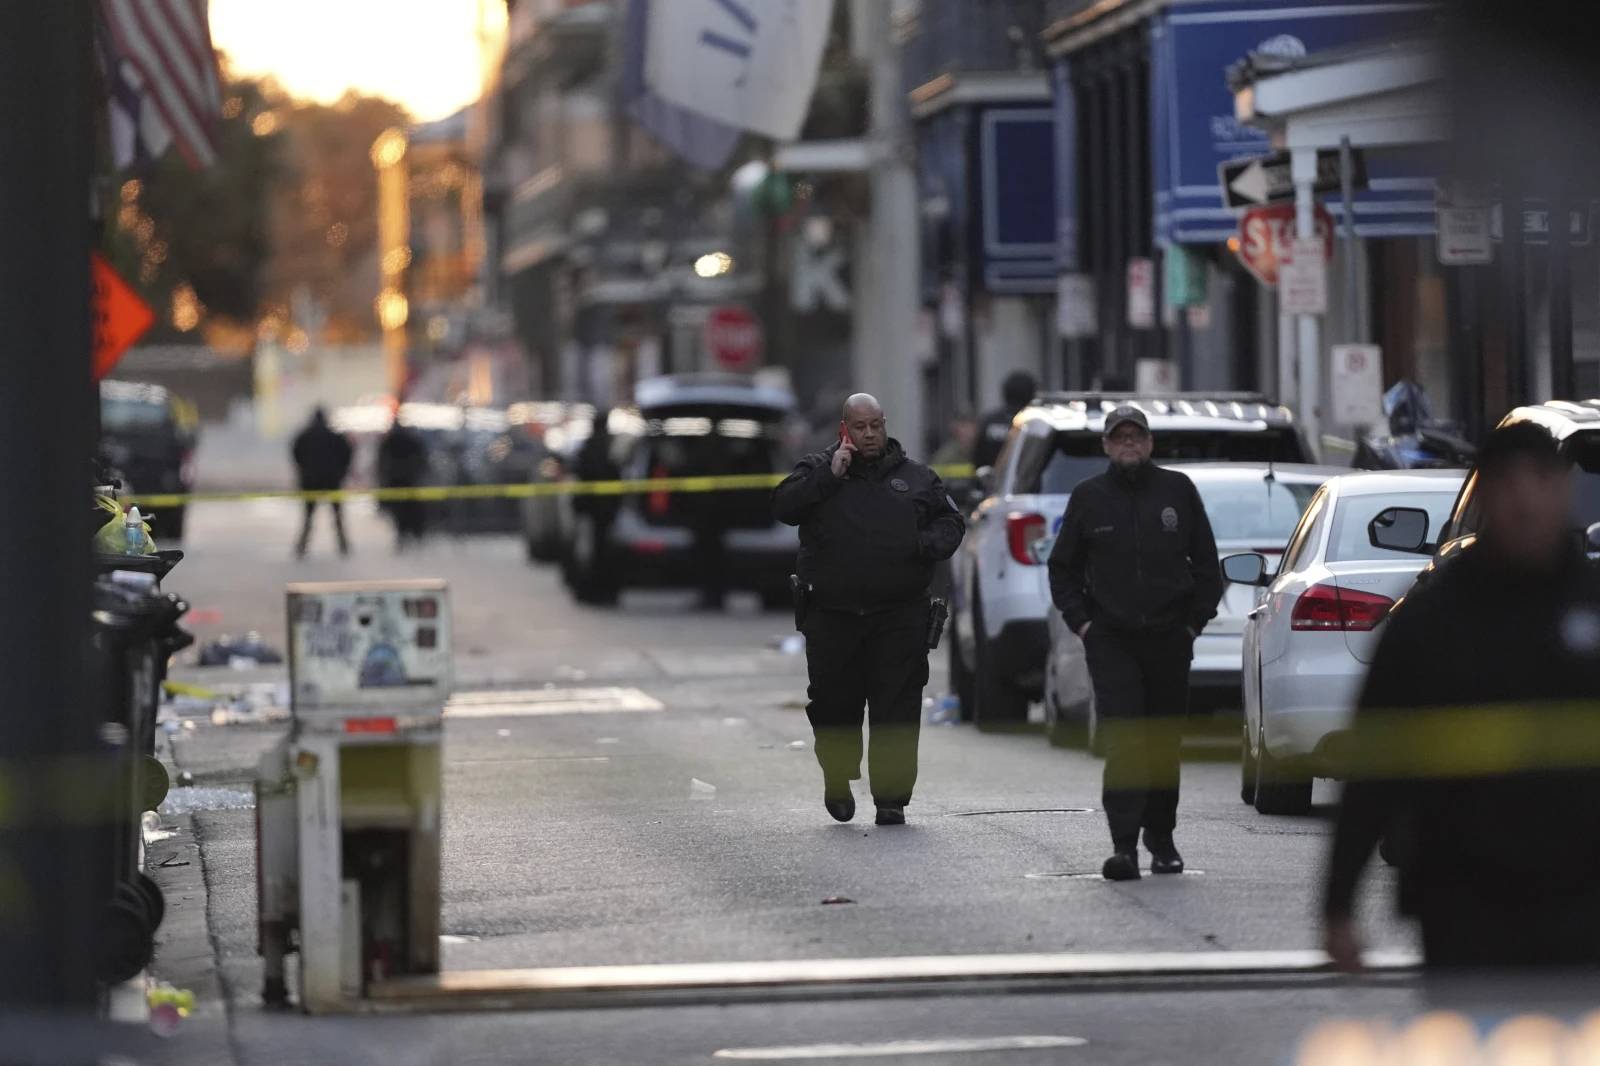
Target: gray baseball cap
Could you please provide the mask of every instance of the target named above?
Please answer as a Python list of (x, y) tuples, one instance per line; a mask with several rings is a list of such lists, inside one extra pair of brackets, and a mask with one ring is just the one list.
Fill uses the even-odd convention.
[(1103, 434), (1108, 437), (1120, 426), (1127, 423), (1135, 424), (1145, 431), (1149, 433), (1149, 424), (1145, 413), (1137, 407), (1129, 404), (1124, 404), (1115, 408), (1106, 416), (1104, 425)]

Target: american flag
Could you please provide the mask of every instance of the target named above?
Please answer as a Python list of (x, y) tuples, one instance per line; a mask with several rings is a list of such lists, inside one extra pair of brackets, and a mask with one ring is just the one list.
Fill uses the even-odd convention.
[(100, 0), (101, 23), (100, 44), (108, 89), (113, 160), (118, 169), (160, 156), (173, 143), (192, 168), (201, 169), (215, 163), (214, 123), (220, 104), (218, 69), (209, 31), (207, 0)]

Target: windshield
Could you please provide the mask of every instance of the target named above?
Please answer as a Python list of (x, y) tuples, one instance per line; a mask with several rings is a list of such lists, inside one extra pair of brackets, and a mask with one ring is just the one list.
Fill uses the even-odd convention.
[[(1291, 430), (1272, 429), (1257, 432), (1187, 431), (1155, 431), (1153, 459), (1158, 462), (1201, 461), (1205, 460), (1303, 462), (1298, 436)], [(1107, 461), (1099, 434), (1087, 432), (1063, 432), (1055, 435), (1053, 448), (1041, 454), (1043, 465), (1025, 455), (1019, 465), (1015, 493), (1066, 495), (1081, 481), (1106, 469)]]
[(122, 398), (101, 397), (101, 423), (103, 431), (111, 433), (147, 432), (166, 428), (173, 423), (169, 410), (164, 403)]
[(1407, 559), (1420, 562), (1421, 556), (1374, 546), (1371, 542), (1368, 527), (1373, 519), (1390, 508), (1413, 508), (1425, 510), (1429, 517), (1427, 537), (1430, 542), (1435, 541), (1450, 512), (1456, 494), (1452, 489), (1442, 491), (1361, 495), (1342, 497), (1335, 508), (1325, 558), (1327, 562)]
[(1248, 542), (1257, 548), (1279, 550), (1285, 544), (1318, 487), (1316, 483), (1257, 480), (1221, 479), (1201, 477), (1194, 479), (1217, 542)]

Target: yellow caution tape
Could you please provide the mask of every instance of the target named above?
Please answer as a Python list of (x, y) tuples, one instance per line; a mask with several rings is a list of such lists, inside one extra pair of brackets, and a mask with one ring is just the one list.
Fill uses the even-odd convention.
[(171, 679), (162, 681), (163, 690), (170, 696), (182, 696), (205, 700), (217, 700), (223, 698), (220, 694), (204, 687)]
[[(521, 499), (566, 496), (616, 496), (655, 493), (702, 493), (772, 489), (788, 475), (776, 473), (579, 482), (571, 481), (485, 485), (434, 486), (327, 490), (290, 490), (172, 494), (133, 494), (123, 501), (151, 510), (201, 503), (217, 503), (275, 499), (322, 502), (340, 502), (368, 498), (383, 502), (439, 502), (461, 499)], [(968, 464), (934, 467), (939, 476), (955, 480), (972, 477), (973, 468)]]

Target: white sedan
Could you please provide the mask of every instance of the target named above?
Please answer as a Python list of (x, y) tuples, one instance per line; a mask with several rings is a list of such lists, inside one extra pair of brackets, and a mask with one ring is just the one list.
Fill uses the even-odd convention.
[[(1342, 468), (1265, 462), (1163, 463), (1193, 480), (1211, 523), (1220, 555), (1249, 551), (1275, 558), (1318, 488), (1328, 479), (1340, 475)], [(1190, 677), (1190, 710), (1201, 713), (1240, 706), (1241, 635), (1254, 598), (1252, 589), (1228, 586), (1214, 618), (1195, 641)], [(1099, 729), (1082, 641), (1068, 629), (1059, 611), (1048, 611), (1050, 649), (1046, 664), (1045, 707), (1047, 734), (1053, 744), (1063, 745), (1082, 735), (1094, 751), (1099, 752)], [(1035, 545), (1041, 559), (1047, 558), (1054, 537)], [(1041, 592), (1049, 602), (1048, 574), (1040, 570)]]
[(1436, 539), (1463, 482), (1462, 471), (1420, 470), (1344, 474), (1327, 482), (1314, 497), (1290, 539), (1278, 566), (1256, 553), (1224, 558), (1224, 576), (1239, 586), (1256, 589), (1256, 606), (1249, 613), (1243, 635), (1243, 719), (1241, 798), (1264, 814), (1299, 814), (1310, 809), (1313, 777), (1338, 777), (1355, 704), (1388, 610), (1411, 586), (1428, 557), (1376, 547), (1374, 531), (1394, 522), (1398, 508), (1422, 511), (1429, 517), (1425, 538)]

